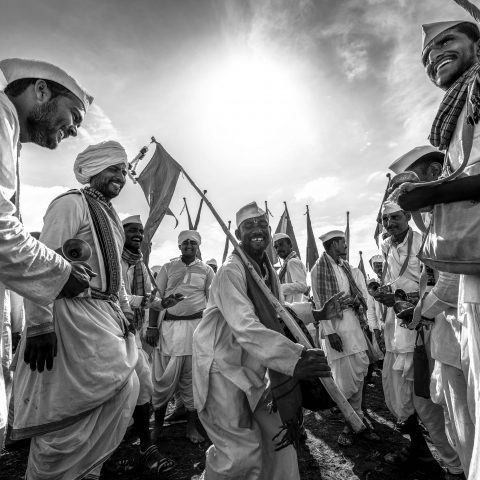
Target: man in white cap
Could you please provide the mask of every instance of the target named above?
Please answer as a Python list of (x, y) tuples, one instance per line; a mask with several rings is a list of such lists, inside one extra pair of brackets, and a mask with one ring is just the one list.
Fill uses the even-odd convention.
[(210, 266), (214, 272), (215, 273), (217, 272), (218, 266), (217, 261), (213, 258), (212, 258), (205, 263)]
[[(119, 142), (109, 141), (90, 146), (77, 156), (74, 165), (75, 175), (80, 184), (90, 184), (80, 190), (71, 190), (53, 201), (46, 212), (40, 241), (54, 250), (61, 248), (67, 239), (81, 239), (90, 247), (91, 253), (88, 263), (99, 275), (92, 280), (90, 290), (83, 296), (72, 299), (60, 299), (44, 307), (25, 301), (27, 328), (52, 335), (55, 341), (56, 358), (50, 366), (51, 370), (41, 373), (35, 370), (35, 364), (18, 361), (15, 372), (13, 439), (31, 438), (30, 451), (26, 475), (27, 479), (76, 478), (99, 478), (102, 464), (120, 444), (137, 401), (139, 388), (135, 367), (138, 356), (134, 335), (130, 331), (129, 325), (133, 318), (122, 279), (121, 257), (124, 241), (123, 227), (111, 203), (124, 187), (127, 171), (127, 154)], [(21, 342), (20, 357), (28, 361), (25, 344)]]
[[(322, 322), (322, 336), (325, 340), (325, 349), (335, 382), (358, 415), (363, 419), (363, 413), (361, 408), (364, 379), (368, 369), (369, 361), (367, 354), (367, 345), (363, 329), (364, 318), (366, 309), (366, 292), (365, 281), (363, 277), (361, 283), (355, 280), (350, 266), (344, 259), (347, 249), (344, 232), (339, 230), (332, 230), (319, 237), (324, 246), (325, 251), (316, 262), (311, 272), (313, 297), (317, 308), (323, 308), (327, 300), (334, 294), (340, 291), (345, 292), (350, 298), (345, 304), (340, 318)], [(339, 445), (348, 446), (354, 444), (354, 434), (347, 423), (338, 438)], [(374, 439), (378, 439), (377, 435), (372, 432), (367, 432)]]
[[(467, 375), (468, 369), (462, 369), (461, 354), (462, 325), (459, 321), (457, 308), (459, 283), (459, 275), (443, 272), (438, 272), (438, 279), (423, 301), (422, 316), (430, 321), (434, 321), (430, 337), (431, 349), (431, 357), (436, 362), (432, 373), (431, 390), (432, 401), (442, 405), (445, 410), (447, 434), (459, 456), (464, 472), (468, 476), (470, 462), (472, 456), (475, 427), (468, 406), (467, 384), (468, 380)], [(407, 171), (414, 171), (421, 182), (437, 180), (442, 171), (444, 158), (442, 153), (430, 146), (415, 148), (396, 160), (389, 168), (397, 174)], [(430, 214), (422, 213), (427, 225), (430, 220)]]
[[(480, 186), (480, 143), (478, 142), (479, 126), (478, 82), (480, 69), (480, 31), (477, 24), (469, 21), (456, 20), (423, 25), (422, 61), (427, 75), (434, 84), (446, 92), (433, 123), (429, 139), (432, 145), (442, 151), (447, 151), (450, 170), (457, 170), (465, 157), (464, 148), (472, 141), (466, 168), (460, 177), (432, 188), (415, 185), (405, 185), (403, 191), (409, 191), (400, 196), (398, 201), (403, 208), (414, 211), (436, 204), (466, 201), (469, 207), (471, 201), (478, 201), (478, 193)], [(467, 378), (467, 400), (470, 413), (475, 422), (475, 437), (472, 449), (474, 453), (480, 449), (480, 358), (478, 354), (480, 347), (480, 275), (460, 275), (458, 308), (459, 314), (458, 320), (462, 326), (461, 335), (461, 362)], [(473, 454), (468, 471), (468, 478), (472, 480), (480, 477), (480, 457)], [(479, 221), (476, 217), (469, 221)]]
[(149, 428), (150, 418), (150, 404), (153, 391), (152, 374), (148, 356), (142, 345), (145, 331), (145, 318), (148, 318), (148, 312), (150, 308), (159, 310), (176, 304), (176, 299), (172, 296), (161, 299), (155, 297), (156, 289), (152, 289), (152, 275), (143, 261), (141, 250), (141, 244), (143, 240), (144, 230), (140, 215), (134, 215), (126, 218), (122, 221), (125, 237), (125, 241), (122, 256), (122, 268), (123, 278), (128, 299), (134, 315), (133, 323), (135, 330), (135, 339), (138, 350), (138, 359), (135, 370), (139, 379), (140, 389), (135, 409), (133, 413), (134, 427), (140, 441), (140, 466), (147, 470), (150, 474), (164, 474), (174, 468), (174, 461), (161, 455), (156, 445), (152, 442)]
[(307, 274), (306, 269), (294, 250), (290, 237), (284, 233), (277, 233), (273, 235), (273, 245), (277, 254), (282, 260), (282, 266), (278, 274), (281, 284), (281, 291), (286, 302), (291, 303), (304, 301), (304, 295), (308, 290), (306, 279)]
[(201, 243), (201, 235), (195, 230), (181, 231), (178, 237), (178, 243), (181, 256), (163, 265), (156, 279), (157, 289), (161, 299), (175, 294), (181, 302), (163, 311), (160, 323), (158, 313), (151, 310), (146, 340), (149, 344), (156, 347), (153, 353), (153, 383), (154, 389), (152, 402), (155, 413), (155, 423), (154, 440), (160, 439), (168, 403), (176, 393), (179, 409), (183, 405), (187, 411), (186, 437), (193, 443), (199, 443), (205, 440), (196, 427), (197, 414), (194, 405), (192, 387), (192, 343), (193, 333), (200, 321), (208, 299), (209, 289), (215, 274), (212, 269), (196, 256)]
[[(401, 452), (397, 457), (405, 462), (407, 468), (415, 468), (433, 475), (445, 475), (433, 457), (421, 433), (416, 416), (417, 415), (426, 427), (432, 441), (451, 474), (462, 474), (459, 457), (448, 441), (445, 431), (445, 423), (443, 409), (431, 400), (415, 395), (413, 384), (413, 355), (417, 333), (402, 326), (402, 320), (397, 318), (393, 309), (394, 294), (378, 290), (374, 297), (388, 308), (385, 320), (384, 336), (386, 352), (383, 366), (382, 379), (386, 405), (395, 417), (402, 432), (410, 434), (411, 446), (409, 451)], [(409, 227), (410, 214), (391, 201), (386, 201), (382, 209), (382, 218), (390, 235), (381, 245), (385, 261), (384, 284), (390, 286), (392, 292), (400, 288), (408, 295), (418, 298), (421, 264), (417, 257), (422, 244), (422, 236)], [(430, 330), (421, 326), (424, 331), (425, 343), (430, 349)]]
[[(23, 296), (42, 305), (50, 303), (58, 296), (73, 297), (88, 287), (89, 276), (86, 270), (78, 264), (72, 265), (37, 241), (26, 232), (18, 219), (18, 210), (15, 206), (19, 181), (17, 177), (17, 163), (21, 143), (33, 142), (53, 149), (61, 139), (76, 134), (76, 130), (81, 123), (92, 98), (78, 84), (74, 79), (57, 67), (48, 63), (17, 59), (0, 60), (0, 130), (0, 307), (3, 312), (6, 303), (5, 294), (6, 287)], [(37, 367), (43, 372), (45, 360), (49, 369), (53, 355), (53, 344), (48, 335), (32, 335), (31, 329), (27, 334), (27, 352), (32, 361), (38, 361)], [(7, 405), (3, 390), (0, 386), (0, 438), (7, 419)], [(3, 384), (3, 375), (0, 370), (0, 384)], [(2, 329), (2, 321), (0, 317), (0, 332)], [(2, 73), (6, 82), (1, 81)]]
[[(213, 443), (207, 451), (204, 479), (213, 480), (230, 478), (290, 480), (299, 480), (299, 475), (296, 451), (287, 441), (286, 447), (276, 452), (273, 437), (279, 433), (285, 418), (270, 409), (266, 381), (266, 372), (268, 367), (272, 383), (280, 374), (285, 381), (314, 378), (331, 375), (324, 354), (320, 349), (307, 349), (291, 341), (282, 334), (265, 326), (267, 317), (277, 323), (276, 313), (268, 313), (258, 304), (258, 289), (239, 256), (234, 252), (219, 269), (212, 283), (209, 301), (202, 320), (194, 333), (194, 396), (200, 419)], [(266, 250), (271, 238), (266, 213), (253, 202), (241, 208), (236, 215), (236, 237), (241, 241), (240, 246), (249, 257), (251, 263), (273, 293), (280, 299), (279, 280), (266, 255)], [(300, 427), (296, 417), (291, 419), (298, 435)], [(301, 414), (301, 405), (293, 404), (292, 411)], [(331, 301), (325, 310), (332, 316), (334, 312)], [(312, 316), (311, 303), (308, 314)], [(276, 385), (271, 385), (273, 394)]]

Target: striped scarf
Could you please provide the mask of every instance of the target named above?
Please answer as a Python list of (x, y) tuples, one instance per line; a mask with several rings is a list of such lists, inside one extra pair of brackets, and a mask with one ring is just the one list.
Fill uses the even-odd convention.
[[(331, 264), (327, 254), (325, 251), (318, 261), (316, 275), (317, 293), (320, 300), (320, 304), (319, 308), (321, 309), (333, 295), (340, 292), (335, 272)], [(350, 265), (346, 261), (342, 261), (339, 265), (346, 275), (349, 283), (350, 291), (351, 295), (357, 298), (365, 311), (367, 307), (366, 301), (363, 296), (361, 291), (356, 284), (352, 274)], [(361, 318), (360, 312), (356, 309), (357, 317)]]
[(287, 272), (288, 262), (291, 258), (296, 258), (297, 256), (296, 252), (292, 250), (292, 252), (286, 257), (284, 261), (281, 269), (278, 274), (281, 283), (284, 283), (285, 277)]
[(429, 140), (432, 145), (440, 150), (445, 151), (448, 147), (458, 122), (459, 117), (466, 103), (467, 103), (467, 122), (472, 125), (478, 123), (480, 116), (480, 90), (479, 79), (480, 63), (476, 63), (466, 71), (457, 80), (447, 91), (444, 96), (432, 125)]
[[(143, 257), (141, 253), (135, 253), (125, 248), (122, 250), (122, 259), (130, 266), (134, 266), (133, 283), (131, 287), (131, 294), (144, 297), (146, 295), (145, 288), (145, 280), (143, 266)], [(140, 307), (133, 307), (134, 317), (134, 326), (137, 331), (143, 323), (145, 314), (144, 309)]]
[(121, 284), (121, 269), (114, 235), (112, 226), (112, 222), (117, 223), (118, 218), (113, 210), (112, 204), (99, 192), (91, 187), (84, 187), (82, 191), (87, 202), (93, 224), (94, 229), (97, 236), (105, 267), (106, 279), (106, 289), (102, 292), (96, 289), (91, 288), (93, 298), (109, 300), (113, 298), (118, 301), (118, 295)]

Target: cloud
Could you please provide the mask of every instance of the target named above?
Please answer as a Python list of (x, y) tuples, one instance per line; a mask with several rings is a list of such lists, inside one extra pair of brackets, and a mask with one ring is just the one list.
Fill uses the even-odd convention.
[(79, 128), (79, 136), (82, 141), (89, 144), (94, 144), (109, 139), (120, 140), (120, 135), (118, 131), (114, 126), (112, 121), (109, 117), (98, 104), (93, 103), (91, 107), (89, 108), (83, 128)]
[(311, 199), (316, 202), (321, 202), (333, 197), (339, 193), (341, 189), (342, 181), (336, 177), (321, 177), (307, 183), (295, 194), (295, 200), (298, 201), (306, 199), (307, 200)]
[(51, 201), (61, 194), (68, 190), (68, 187), (62, 186), (42, 187), (25, 184), (21, 186), (20, 195), (20, 208), (22, 216), (22, 220), (25, 226), (28, 231), (40, 231), (43, 227), (43, 217)]

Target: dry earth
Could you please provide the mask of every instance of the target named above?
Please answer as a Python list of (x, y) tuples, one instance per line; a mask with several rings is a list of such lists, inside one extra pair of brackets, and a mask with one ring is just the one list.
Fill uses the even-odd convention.
[[(306, 413), (306, 426), (308, 437), (299, 454), (299, 463), (302, 480), (437, 480), (435, 478), (410, 474), (401, 468), (385, 463), (384, 456), (390, 452), (397, 451), (408, 444), (407, 440), (393, 428), (392, 418), (384, 403), (380, 376), (373, 376), (373, 385), (368, 385), (367, 396), (367, 403), (373, 423), (381, 438), (381, 442), (370, 442), (360, 439), (353, 447), (345, 448), (337, 446), (336, 440), (343, 427), (342, 418), (337, 414), (327, 412), (319, 414), (310, 412)], [(161, 451), (175, 460), (178, 465), (176, 472), (165, 478), (172, 480), (197, 480), (204, 467), (204, 453), (208, 444), (193, 445), (184, 438), (185, 426), (181, 424), (165, 428), (165, 437), (160, 445)], [(153, 479), (154, 477), (144, 474), (136, 468), (127, 473), (122, 471), (117, 467), (118, 461), (123, 458), (135, 459), (138, 453), (138, 445), (133, 438), (126, 438), (119, 449), (103, 469), (102, 480)], [(0, 460), (0, 479), (23, 479), (29, 449), (25, 446), (14, 450), (6, 451)]]

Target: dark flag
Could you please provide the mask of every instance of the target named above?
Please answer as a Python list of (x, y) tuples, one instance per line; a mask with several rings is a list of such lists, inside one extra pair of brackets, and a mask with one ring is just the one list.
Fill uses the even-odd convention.
[(175, 217), (169, 207), (181, 170), (181, 166), (174, 160), (158, 142), (156, 142), (156, 149), (154, 154), (150, 161), (138, 177), (137, 180), (141, 187), (144, 193), (150, 208), (149, 215), (144, 227), (144, 239), (142, 245), (142, 251), (145, 263), (148, 264), (148, 259), (151, 249), (151, 241), (157, 229), (165, 215), (171, 215)]
[(318, 251), (314, 234), (311, 222), (309, 210), (309, 206), (307, 204), (307, 210), (305, 215), (307, 216), (307, 238), (306, 261), (306, 267), (307, 271), (311, 271), (315, 263), (319, 257)]
[(184, 202), (184, 206), (181, 211), (180, 214), (180, 215), (182, 214), (184, 210), (186, 210), (188, 221), (188, 229), (191, 230), (195, 230), (193, 223), (191, 219), (190, 213), (188, 207), (187, 202), (185, 197), (183, 197)]
[(301, 258), (293, 228), (293, 226), (289, 214), (286, 202), (283, 203), (285, 207), (276, 229), (275, 233), (285, 233), (290, 237), (292, 244), (293, 249), (296, 253), (299, 258)]
[(347, 216), (347, 221), (345, 233), (345, 238), (347, 245), (347, 256), (346, 258), (348, 264), (349, 262), (350, 242), (350, 224), (349, 217), (350, 219), (350, 214), (347, 210), (346, 214)]
[[(267, 255), (272, 265), (275, 265), (278, 261), (278, 257), (273, 247), (273, 243), (272, 238), (270, 238), (270, 242), (266, 250)], [(270, 217), (273, 217), (268, 207), (268, 204), (266, 200), (265, 203), (265, 210), (268, 222), (270, 223)]]
[(360, 259), (358, 266), (358, 268), (362, 273), (365, 279), (366, 282), (367, 278), (367, 277), (364, 264), (362, 253), (362, 251), (359, 251)]

